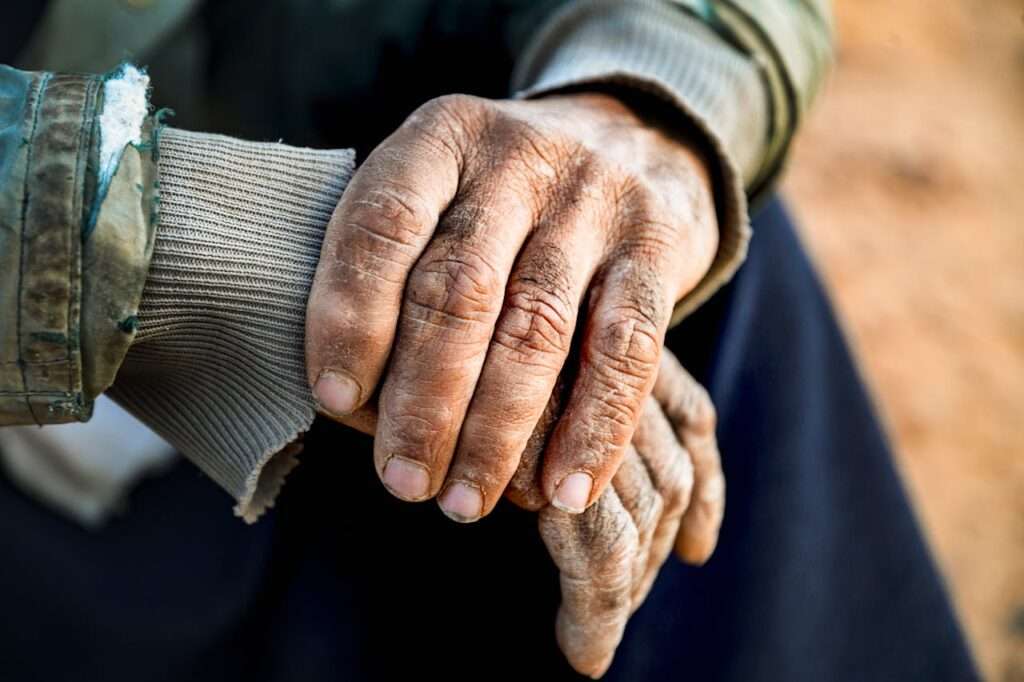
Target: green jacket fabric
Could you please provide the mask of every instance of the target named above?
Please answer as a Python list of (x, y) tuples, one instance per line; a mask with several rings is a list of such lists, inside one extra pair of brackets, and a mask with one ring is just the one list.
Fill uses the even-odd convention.
[[(417, 106), (431, 97), (458, 91), (492, 97), (518, 96), (528, 96), (593, 82), (618, 82), (667, 99), (709, 136), (708, 144), (719, 151), (718, 183), (726, 218), (737, 236), (726, 243), (707, 290), (683, 307), (687, 313), (735, 270), (745, 251), (746, 196), (761, 196), (777, 177), (792, 135), (824, 76), (830, 58), (831, 22), (827, 0), (412, 0), (386, 3), (367, 0), (55, 0), (17, 66), (0, 66), (0, 424), (46, 424), (89, 419), (91, 402), (113, 384), (134, 336), (138, 310), (159, 220), (159, 189), (155, 160), (159, 152), (160, 115), (148, 115), (139, 138), (125, 144), (106, 178), (99, 154), (106, 88), (123, 58), (146, 64), (154, 86), (154, 108), (165, 104), (177, 109), (176, 125), (254, 139), (283, 139), (293, 144), (323, 147), (355, 146), (363, 156)], [(659, 32), (659, 16), (673, 25), (673, 33)]]

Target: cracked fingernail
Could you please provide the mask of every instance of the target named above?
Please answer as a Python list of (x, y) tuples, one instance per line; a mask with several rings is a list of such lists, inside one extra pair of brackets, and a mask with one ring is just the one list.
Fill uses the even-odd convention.
[(313, 390), (314, 398), (322, 409), (329, 414), (337, 416), (346, 416), (355, 410), (358, 404), (360, 393), (359, 385), (351, 378), (335, 371), (325, 370), (319, 376)]
[(462, 523), (469, 523), (477, 520), (482, 516), (483, 500), (481, 492), (476, 486), (461, 482), (456, 482), (447, 486), (439, 501), (440, 509), (452, 520)]
[(419, 501), (425, 499), (428, 495), (430, 479), (427, 468), (418, 463), (400, 456), (392, 456), (385, 465), (382, 478), (385, 485), (395, 496), (407, 501)]
[(568, 513), (579, 514), (585, 510), (589, 501), (593, 485), (593, 479), (591, 475), (585, 472), (574, 472), (564, 478), (558, 486), (552, 504), (557, 508)]

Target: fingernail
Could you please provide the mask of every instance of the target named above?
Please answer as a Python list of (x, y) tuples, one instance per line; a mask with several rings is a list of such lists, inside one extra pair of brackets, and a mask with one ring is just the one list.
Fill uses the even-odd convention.
[(358, 384), (351, 378), (335, 371), (325, 370), (319, 375), (313, 390), (314, 397), (321, 409), (331, 415), (344, 416), (349, 414), (357, 408), (360, 392)]
[(447, 486), (439, 501), (440, 508), (450, 519), (462, 523), (469, 523), (477, 520), (482, 516), (483, 498), (481, 492), (476, 486), (461, 482), (456, 482)]
[(385, 465), (382, 478), (385, 485), (394, 495), (407, 501), (419, 501), (425, 499), (428, 495), (430, 478), (428, 470), (423, 465), (399, 456), (392, 456)]
[(565, 477), (557, 487), (554, 499), (552, 501), (553, 506), (565, 512), (576, 514), (582, 513), (587, 507), (593, 485), (593, 478), (587, 472), (575, 472)]

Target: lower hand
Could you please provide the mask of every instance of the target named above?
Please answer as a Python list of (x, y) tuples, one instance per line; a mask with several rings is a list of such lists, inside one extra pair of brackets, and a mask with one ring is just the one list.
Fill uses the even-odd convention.
[[(630, 615), (643, 603), (660, 569), (673, 549), (681, 560), (698, 566), (707, 561), (715, 548), (724, 511), (725, 483), (715, 436), (715, 411), (706, 391), (680, 365), (667, 349), (663, 354), (654, 393), (645, 402), (638, 426), (621, 467), (597, 502), (581, 515), (571, 515), (548, 505), (539, 511), (539, 528), (551, 556), (560, 570), (562, 599), (556, 625), (558, 643), (574, 670), (598, 678), (609, 666)], [(537, 499), (529, 484), (532, 476), (530, 463), (538, 456), (528, 450), (508, 494), (532, 507)]]
[[(562, 601), (556, 624), (556, 638), (571, 665), (579, 672), (596, 678), (608, 668), (629, 617), (646, 597), (660, 569), (673, 549), (681, 560), (698, 566), (708, 560), (715, 548), (724, 511), (725, 483), (715, 436), (716, 414), (707, 392), (682, 367), (671, 353), (664, 349), (652, 395), (645, 400), (638, 426), (619, 470), (596, 503), (578, 516), (548, 505), (538, 486), (543, 449), (562, 411), (561, 390), (553, 392), (506, 491), (506, 497), (523, 508), (539, 510), (539, 527), (546, 546), (561, 574)], [(372, 407), (359, 412), (354, 423), (364, 433), (374, 434), (377, 416)]]

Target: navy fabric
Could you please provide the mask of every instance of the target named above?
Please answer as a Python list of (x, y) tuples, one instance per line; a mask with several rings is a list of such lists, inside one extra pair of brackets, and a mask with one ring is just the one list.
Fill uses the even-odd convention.
[[(309, 437), (302, 465), (292, 474), (275, 512), (252, 528), (230, 517), (228, 498), (186, 464), (140, 487), (132, 497), (130, 512), (99, 533), (85, 532), (41, 509), (0, 479), (0, 532), (5, 548), (0, 574), (5, 616), (0, 621), (0, 672), (11, 680), (245, 680), (536, 679), (574, 679), (555, 646), (553, 628), (558, 581), (536, 532), (535, 516), (504, 505), (478, 525), (460, 526), (445, 519), (433, 503), (408, 506), (386, 495), (373, 472), (368, 439), (320, 422)], [(978, 678), (957, 623), (899, 481), (886, 442), (829, 307), (781, 205), (776, 200), (757, 217), (749, 260), (732, 284), (670, 334), (669, 346), (709, 389), (720, 412), (719, 436), (728, 480), (728, 508), (718, 552), (699, 570), (669, 560), (646, 603), (632, 620), (607, 680), (969, 680)]]
[(22, 50), (28, 43), (34, 29), (48, 7), (50, 0), (23, 0), (19, 2), (5, 3), (2, 12), (2, 21), (0, 21), (0, 63), (8, 64), (14, 62)]

